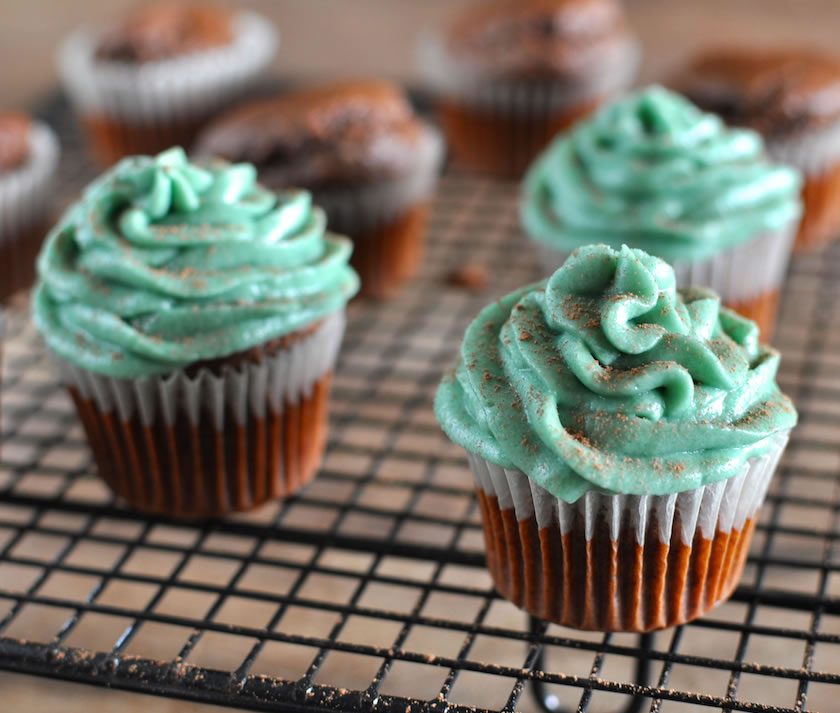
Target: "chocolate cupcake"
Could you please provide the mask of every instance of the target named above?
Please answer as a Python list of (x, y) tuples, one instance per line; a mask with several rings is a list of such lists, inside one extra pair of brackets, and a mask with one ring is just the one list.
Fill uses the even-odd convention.
[(50, 234), (38, 262), (39, 280), (33, 299), (34, 320), (79, 411), (101, 478), (134, 508), (176, 517), (209, 517), (249, 508), (296, 491), (315, 475), (324, 448), (329, 384), (344, 327), (344, 306), (358, 289), (358, 278), (348, 264), (352, 244), (347, 239), (325, 232), (326, 218), (303, 190), (275, 194), (258, 185), (253, 166), (214, 161), (199, 165), (189, 163), (180, 148), (156, 156), (127, 158), (91, 185)]
[(424, 36), (417, 55), (430, 89), (436, 95), (440, 119), (455, 158), (469, 169), (497, 176), (518, 177), (553, 136), (632, 83), (639, 63), (639, 47), (627, 24), (620, 1), (610, 0), (499, 0), (479, 4), (469, 9), (442, 33)]
[(262, 180), (271, 187), (299, 186), (311, 191), (319, 205), (326, 210), (331, 226), (354, 239), (353, 264), (361, 277), (363, 295), (381, 298), (388, 297), (415, 274), (421, 262), (427, 213), (442, 159), (443, 146), (438, 132), (417, 117), (402, 91), (388, 82), (358, 80), (305, 89), (240, 107), (219, 118), (203, 131), (196, 145), (196, 154), (220, 156), (235, 161), (247, 161), (257, 166)]
[(156, 153), (174, 145), (189, 145), (199, 128), (221, 109), (247, 92), (271, 62), (277, 45), (276, 33), (267, 22), (251, 12), (234, 12), (219, 5), (186, 2), (180, 3), (158, 2), (141, 6), (115, 25), (78, 30), (64, 42), (59, 53), (59, 68), (64, 85), (82, 121), (97, 159), (105, 166), (127, 155)]
[(58, 142), (53, 133), (47, 126), (21, 113), (0, 113), (0, 301), (5, 300), (15, 292), (30, 285), (34, 277), (34, 263), (50, 221), (49, 211), (50, 191), (59, 158)]
[(769, 153), (775, 160), (795, 166), (804, 174), (803, 196), (804, 212), (795, 244), (795, 250), (809, 249), (840, 237), (840, 58), (808, 49), (759, 49), (730, 48), (706, 51), (698, 55), (673, 79), (672, 84), (703, 109), (716, 113), (730, 125), (750, 128), (762, 134)]
[(499, 593), (538, 618), (571, 627), (604, 631), (646, 631), (686, 623), (729, 597), (741, 575), (758, 512), (797, 415), (774, 381), (781, 356), (759, 342), (757, 325), (724, 308), (711, 290), (676, 290), (674, 271), (668, 264), (639, 250), (601, 246), (580, 247), (549, 280), (516, 291), (484, 309), (467, 330), (455, 372), (445, 377), (436, 396), (435, 413), (448, 437), (467, 450), (481, 507), (489, 569)]
[(553, 272), (577, 246), (603, 242), (617, 248), (624, 243), (665, 259), (673, 265), (680, 287), (709, 286), (731, 307), (757, 322), (767, 339), (775, 323), (780, 292), (800, 214), (800, 177), (794, 169), (769, 162), (760, 136), (751, 130), (727, 128), (717, 116), (704, 113), (679, 95), (654, 86), (606, 106), (552, 143), (528, 171), (522, 188), (521, 215), (524, 227), (539, 249), (545, 273)]

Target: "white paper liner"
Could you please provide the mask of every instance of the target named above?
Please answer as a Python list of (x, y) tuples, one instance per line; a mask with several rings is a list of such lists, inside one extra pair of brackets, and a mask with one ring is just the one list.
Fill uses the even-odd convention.
[(365, 185), (315, 192), (313, 199), (327, 214), (330, 228), (339, 232), (346, 232), (352, 237), (393, 221), (408, 209), (421, 202), (428, 200), (434, 192), (444, 155), (444, 143), (440, 132), (429, 124), (424, 124), (421, 135), (417, 161), (411, 173), (391, 180)]
[(138, 64), (97, 60), (95, 55), (101, 30), (80, 29), (67, 38), (60, 48), (58, 56), (59, 71), (65, 87), (78, 111), (84, 114), (103, 114), (130, 124), (173, 122), (202, 116), (221, 108), (252, 85), (273, 59), (278, 43), (278, 36), (270, 23), (252, 12), (240, 12), (234, 17), (234, 41), (227, 46), (193, 53), (186, 56)]
[[(712, 257), (697, 261), (680, 261), (672, 263), (678, 288), (701, 287), (713, 289), (725, 303), (735, 303), (754, 299), (766, 293), (779, 290), (784, 281), (796, 232), (797, 225), (793, 225), (777, 233), (768, 233), (720, 252)], [(533, 241), (537, 249), (542, 270), (549, 276), (566, 261), (570, 253), (555, 249), (542, 241)]]
[(24, 165), (17, 169), (0, 175), (0, 243), (12, 239), (38, 222), (44, 220), (47, 203), (51, 197), (50, 190), (55, 174), (60, 154), (59, 145), (54, 133), (44, 124), (36, 121), (32, 126), (29, 157)]
[(786, 432), (775, 438), (771, 451), (765, 456), (748, 461), (740, 474), (729, 479), (680, 493), (659, 496), (611, 494), (591, 490), (574, 503), (567, 503), (552, 495), (518, 470), (501, 468), (468, 451), (469, 462), (476, 484), (485, 494), (496, 498), (501, 510), (514, 509), (517, 521), (525, 521), (535, 516), (539, 530), (558, 522), (562, 534), (568, 533), (579, 516), (585, 524), (585, 538), (592, 541), (596, 525), (602, 517), (609, 524), (611, 541), (618, 540), (620, 532), (629, 525), (635, 533), (637, 544), (644, 544), (648, 533), (656, 532), (660, 543), (671, 543), (674, 518), (679, 513), (681, 526), (680, 535), (682, 544), (690, 546), (698, 530), (704, 539), (711, 540), (717, 532), (740, 531), (747, 520), (752, 518), (764, 502), (768, 487), (790, 435)]
[(792, 137), (779, 140), (768, 140), (766, 144), (768, 153), (773, 160), (781, 163), (791, 165), (801, 170), (807, 176), (820, 176), (828, 171), (840, 161), (840, 121), (828, 126)]
[(611, 96), (628, 88), (633, 84), (640, 64), (641, 52), (639, 43), (629, 37), (613, 55), (604, 57), (602, 66), (578, 83), (545, 81), (540, 83), (501, 80), (478, 76), (475, 71), (458, 61), (447, 51), (445, 39), (438, 33), (427, 31), (421, 34), (416, 51), (417, 64), (429, 88), (436, 94), (495, 113), (531, 114), (538, 117), (583, 104), (600, 97)]
[(73, 386), (84, 399), (94, 401), (101, 412), (108, 413), (116, 410), (123, 421), (129, 421), (138, 410), (144, 425), (150, 426), (161, 416), (169, 426), (173, 424), (180, 410), (186, 410), (193, 425), (199, 424), (199, 412), (211, 410), (217, 430), (223, 429), (226, 409), (232, 404), (237, 423), (244, 426), (249, 411), (255, 418), (263, 419), (269, 409), (276, 414), (281, 413), (285, 403), (297, 404), (302, 397), (309, 396), (315, 383), (335, 365), (345, 325), (344, 311), (326, 318), (314, 333), (284, 349), (263, 357), (259, 363), (251, 363), (235, 368), (225, 367), (219, 375), (205, 369), (192, 377), (183, 370), (170, 375), (132, 379), (119, 379), (87, 371), (62, 359), (56, 358), (62, 379), (68, 386)]

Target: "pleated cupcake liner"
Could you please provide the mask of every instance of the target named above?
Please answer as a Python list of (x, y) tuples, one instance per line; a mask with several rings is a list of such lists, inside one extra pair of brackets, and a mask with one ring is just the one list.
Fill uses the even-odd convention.
[(0, 175), (0, 300), (31, 284), (35, 272), (34, 263), (42, 241), (52, 217), (50, 211), (51, 188), (59, 161), (60, 151), (57, 137), (45, 124), (35, 121), (33, 125), (30, 140), (30, 154), (24, 166)]
[(138, 152), (151, 153), (169, 148), (175, 142), (187, 145), (201, 124), (249, 90), (270, 64), (276, 51), (279, 39), (272, 25), (254, 13), (240, 12), (234, 19), (234, 39), (229, 45), (193, 53), (185, 56), (135, 65), (130, 63), (97, 60), (95, 56), (99, 34), (96, 30), (82, 29), (70, 35), (60, 48), (58, 56), (59, 71), (65, 88), (88, 130), (93, 144), (103, 162), (112, 162), (124, 155)]
[(73, 399), (90, 442), (100, 476), (115, 492), (139, 510), (186, 518), (214, 517), (255, 507), (271, 499), (291, 495), (314, 476), (324, 450), (327, 421), (327, 403), (331, 376), (344, 331), (344, 312), (328, 317), (312, 332), (271, 353), (237, 367), (225, 366), (220, 369), (183, 370), (164, 376), (124, 379), (95, 374), (54, 356), (62, 378)]
[(534, 160), (553, 138), (596, 109), (599, 104), (598, 98), (568, 108), (547, 112), (496, 113), (467, 105), (448, 98), (440, 98), (437, 103), (437, 113), (439, 121), (449, 140), (456, 163), (469, 170), (480, 174), (506, 179), (521, 177)]
[(430, 203), (423, 202), (404, 210), (397, 218), (361, 232), (355, 232), (351, 264), (360, 276), (361, 283), (360, 296), (381, 300), (393, 297), (405, 283), (415, 276), (420, 269), (425, 251), (425, 233)]
[(794, 245), (794, 252), (807, 252), (819, 248), (840, 238), (840, 121), (818, 130), (807, 131), (798, 136), (781, 140), (768, 140), (768, 151), (775, 160), (795, 166), (802, 171), (804, 179), (802, 194), (804, 213)]
[(444, 143), (440, 132), (429, 124), (423, 123), (419, 141), (417, 159), (411, 172), (374, 183), (314, 191), (312, 200), (326, 211), (330, 228), (336, 232), (349, 234), (352, 238), (354, 232), (363, 232), (392, 221), (419, 202), (428, 200), (433, 194), (439, 175), (444, 155)]
[(630, 39), (611, 57), (605, 59), (604, 66), (593, 72), (586, 81), (573, 84), (549, 80), (544, 82), (529, 82), (513, 79), (495, 79), (482, 76), (451, 55), (447, 49), (445, 40), (439, 33), (427, 32), (421, 34), (417, 49), (418, 65), (428, 88), (435, 93), (474, 107), (480, 107), (498, 114), (518, 112), (528, 115), (535, 115), (562, 110), (622, 91), (634, 82), (641, 60), (641, 49), (639, 43)]
[(774, 160), (797, 167), (803, 173), (804, 181), (802, 193), (804, 212), (794, 246), (796, 252), (808, 251), (840, 238), (840, 121), (821, 129), (804, 132), (797, 136), (780, 140), (767, 140), (768, 153)]
[(314, 192), (313, 201), (325, 210), (331, 230), (348, 236), (353, 240), (354, 248), (351, 263), (360, 275), (362, 295), (380, 298), (390, 297), (419, 270), (424, 252), (425, 232), (428, 207), (435, 189), (444, 155), (444, 144), (440, 133), (429, 125), (424, 125), (417, 162), (409, 174), (373, 184), (320, 191)]
[(84, 130), (91, 153), (101, 167), (107, 168), (125, 157), (138, 155), (153, 156), (172, 147), (183, 147), (191, 145), (195, 137), (207, 122), (208, 116), (174, 118), (146, 124), (128, 124), (104, 115), (89, 114), (80, 116), (80, 122)]
[(467, 168), (481, 173), (503, 177), (519, 177), (551, 139), (591, 112), (602, 102), (632, 85), (640, 62), (640, 49), (637, 43), (629, 41), (585, 82), (574, 84), (553, 81), (535, 82), (492, 79), (478, 76), (449, 55), (442, 37), (427, 32), (418, 43), (418, 62), (428, 87), (436, 99), (439, 117), (456, 159)]
[(789, 436), (785, 433), (777, 436), (768, 455), (750, 460), (736, 477), (680, 493), (656, 496), (624, 495), (590, 491), (574, 503), (566, 503), (534, 483), (521, 471), (502, 468), (468, 452), (480, 502), (489, 570), (500, 594), (538, 618), (574, 628), (604, 631), (648, 631), (682, 624), (695, 619), (729, 597), (741, 576), (756, 519)]
[(840, 122), (836, 122), (825, 127), (814, 130), (807, 130), (793, 136), (780, 139), (770, 138), (766, 139), (767, 152), (772, 159), (777, 162), (794, 166), (800, 170), (807, 176), (814, 176), (822, 174), (840, 161)]
[(840, 161), (819, 175), (806, 176), (802, 192), (804, 211), (799, 231), (794, 244), (794, 253), (802, 253), (817, 249), (840, 238)]
[[(792, 225), (784, 230), (767, 233), (722, 251), (708, 258), (695, 261), (676, 261), (671, 263), (675, 272), (677, 286), (681, 288), (694, 287), (710, 288), (717, 293), (725, 304), (734, 308), (740, 305), (754, 305), (753, 314), (761, 315), (764, 322), (763, 333), (770, 331), (775, 323), (779, 292), (784, 282), (796, 233), (797, 225)], [(551, 274), (566, 261), (571, 252), (558, 250), (541, 241), (533, 241), (537, 250), (539, 262), (546, 274)]]

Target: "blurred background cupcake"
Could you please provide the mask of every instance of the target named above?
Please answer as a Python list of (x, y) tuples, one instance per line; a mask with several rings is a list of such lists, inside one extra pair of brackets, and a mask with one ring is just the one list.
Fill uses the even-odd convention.
[(5, 300), (18, 290), (30, 285), (35, 273), (35, 259), (51, 221), (50, 206), (52, 183), (59, 159), (59, 146), (55, 135), (45, 124), (33, 120), (20, 112), (0, 113), (0, 301)]
[(765, 339), (773, 332), (779, 297), (801, 211), (799, 174), (795, 169), (769, 162), (760, 135), (749, 129), (728, 128), (718, 116), (702, 112), (684, 97), (659, 87), (650, 87), (604, 107), (552, 143), (528, 171), (523, 184), (520, 213), (524, 227), (539, 249), (544, 272), (550, 274), (575, 248), (592, 243), (606, 243), (618, 249), (623, 244), (642, 249), (673, 264), (680, 287), (707, 286), (715, 290), (727, 305), (758, 322)]
[(135, 509), (178, 517), (210, 517), (248, 509), (298, 490), (316, 475), (326, 441), (327, 403), (332, 374), (344, 328), (344, 305), (358, 290), (358, 278), (348, 264), (351, 241), (327, 232), (325, 216), (304, 190), (274, 193), (257, 184), (254, 167), (218, 161), (201, 165), (191, 164), (179, 148), (154, 157), (128, 157), (94, 182), (52, 231), (39, 258), (39, 280), (33, 296), (33, 318), (75, 404), (89, 441), (100, 477)]
[(700, 52), (672, 81), (672, 85), (703, 109), (716, 113), (731, 125), (751, 128), (761, 133), (772, 159), (798, 167), (804, 176), (803, 195), (804, 211), (795, 245), (797, 251), (815, 247), (840, 237), (840, 58), (811, 49), (768, 49), (729, 47)]
[(327, 213), (331, 227), (354, 240), (352, 263), (361, 276), (363, 295), (380, 298), (392, 296), (403, 283), (415, 274), (421, 264), (428, 209), (443, 158), (443, 143), (437, 130), (417, 117), (404, 93), (394, 84), (374, 80), (344, 82), (304, 89), (275, 98), (252, 102), (222, 116), (203, 131), (196, 145), (196, 153), (252, 163), (258, 167), (262, 181), (273, 188), (296, 186), (310, 190)]
[(88, 27), (76, 31), (61, 46), (58, 57), (61, 78), (85, 129), (97, 160), (106, 166), (126, 155), (158, 152), (174, 145), (187, 145), (207, 120), (254, 85), (273, 58), (277, 44), (277, 35), (270, 24), (252, 12), (231, 10), (219, 5), (189, 2), (175, 3), (158, 2), (139, 7), (114, 25), (100, 28)]
[(550, 139), (603, 101), (632, 85), (639, 63), (639, 47), (625, 19), (621, 3), (614, 0), (497, 0), (470, 7), (444, 31), (423, 36), (418, 51), (419, 68), (435, 98), (440, 120), (455, 158), (466, 168), (497, 176), (518, 177)]

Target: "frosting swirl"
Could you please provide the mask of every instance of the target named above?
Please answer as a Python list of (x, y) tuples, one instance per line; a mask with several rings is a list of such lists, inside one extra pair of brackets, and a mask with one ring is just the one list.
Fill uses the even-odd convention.
[(670, 261), (704, 258), (763, 233), (782, 230), (799, 218), (801, 209), (799, 197), (800, 178), (792, 168), (771, 165), (764, 156), (763, 140), (752, 130), (727, 128), (718, 117), (702, 112), (683, 97), (654, 86), (601, 109), (593, 118), (581, 122), (569, 133), (558, 137), (530, 169), (523, 184), (522, 221), (530, 236), (566, 252), (588, 243), (607, 243), (616, 248), (626, 243)]
[(134, 378), (171, 372), (195, 362), (227, 356), (300, 329), (342, 308), (358, 289), (358, 278), (347, 263), (352, 249), (348, 239), (325, 232), (326, 218), (304, 190), (275, 194), (258, 185), (254, 166), (216, 161), (201, 165), (191, 164), (181, 149), (172, 149), (158, 156), (127, 158), (91, 185), (50, 233), (38, 261), (39, 280), (33, 298), (34, 321), (51, 349), (61, 357), (82, 368), (120, 378)]
[(444, 430), (453, 441), (501, 467), (518, 469), (559, 499), (572, 503), (590, 489), (619, 493), (657, 495), (687, 490), (738, 475), (747, 459), (767, 452), (775, 436), (795, 426), (796, 411), (774, 382), (780, 359), (777, 351), (759, 344), (756, 324), (720, 306), (718, 296), (707, 290), (676, 291), (673, 268), (661, 260), (625, 246), (618, 250), (601, 245), (579, 248), (550, 279), (511, 294), (484, 309), (467, 330), (456, 370), (444, 378), (436, 397), (435, 412)]

